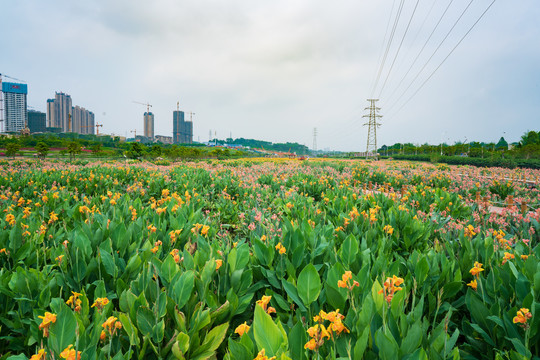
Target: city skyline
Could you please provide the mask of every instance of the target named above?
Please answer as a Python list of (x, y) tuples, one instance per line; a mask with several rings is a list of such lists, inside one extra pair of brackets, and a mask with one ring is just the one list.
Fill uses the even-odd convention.
[[(131, 130), (144, 131), (140, 107), (131, 103), (135, 99), (148, 99), (155, 117), (155, 134), (173, 134), (169, 115), (179, 100), (182, 111), (198, 113), (193, 118), (193, 138), (205, 140), (210, 129), (220, 138), (238, 137), (311, 145), (313, 127), (318, 129), (318, 149), (364, 151), (368, 130), (363, 125), (367, 99), (382, 93), (380, 101), (382, 125), (377, 131), (379, 145), (401, 142), (434, 143), (474, 140), (495, 142), (503, 135), (509, 142), (516, 141), (526, 130), (538, 130), (540, 62), (540, 49), (535, 44), (540, 32), (536, 19), (540, 16), (540, 7), (532, 0), (511, 3), (497, 2), (480, 18), (491, 2), (482, 0), (471, 5), (453, 3), (416, 65), (407, 71), (449, 2), (419, 5), (415, 14), (414, 2), (405, 4), (384, 66), (377, 77), (396, 11), (393, 0), (374, 3), (341, 2), (333, 5), (303, 1), (278, 1), (268, 5), (236, 0), (226, 5), (214, 1), (207, 4), (191, 1), (146, 4), (139, 1), (76, 3), (65, 6), (58, 0), (45, 4), (32, 0), (9, 4), (4, 14), (8, 35), (2, 47), (8, 55), (2, 63), (1, 73), (25, 80), (30, 87), (27, 103), (44, 112), (48, 92), (59, 91), (71, 94), (94, 110), (97, 122), (103, 124), (102, 132), (127, 136)], [(402, 92), (425, 62), (427, 67), (403, 97)], [(42, 53), (42, 59), (36, 65), (29, 53)], [(14, 22), (26, 28), (24, 32), (12, 31)], [(373, 93), (373, 84), (379, 76), (379, 88)], [(437, 45), (453, 30), (437, 52)]]

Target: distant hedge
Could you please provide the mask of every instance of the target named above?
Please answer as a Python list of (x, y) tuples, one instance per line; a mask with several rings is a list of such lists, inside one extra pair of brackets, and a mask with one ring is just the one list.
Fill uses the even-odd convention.
[(456, 156), (445, 156), (413, 155), (396, 155), (391, 157), (392, 159), (399, 160), (419, 161), (428, 162), (444, 163), (454, 165), (470, 165), (480, 167), (494, 167), (513, 168), (520, 167), (518, 168), (540, 169), (540, 159), (524, 159), (502, 158), (476, 158)]

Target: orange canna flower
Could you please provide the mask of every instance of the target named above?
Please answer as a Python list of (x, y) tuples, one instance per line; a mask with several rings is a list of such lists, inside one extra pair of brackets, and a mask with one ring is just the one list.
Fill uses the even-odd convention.
[(235, 333), (239, 335), (240, 337), (242, 336), (249, 331), (250, 328), (251, 327), (247, 325), (245, 321), (244, 323), (240, 325), (235, 329)]
[(60, 357), (64, 359), (71, 360), (80, 360), (81, 356), (81, 352), (79, 350), (77, 353), (75, 349), (73, 349), (73, 345), (70, 344), (65, 350), (60, 353)]
[(217, 259), (216, 261), (215, 259), (216, 265), (216, 270), (218, 270), (222, 265), (223, 261), (221, 259)]
[(208, 232), (210, 228), (210, 227), (206, 225), (204, 225), (201, 230), (201, 234), (205, 236), (205, 234), (206, 236)]
[(180, 262), (179, 249), (173, 249), (170, 253), (171, 257), (172, 255), (176, 263), (179, 263)]
[(377, 293), (382, 294), (384, 294), (386, 301), (390, 304), (395, 292), (402, 290), (402, 288), (398, 286), (402, 284), (403, 284), (404, 280), (394, 275), (393, 276), (392, 278), (388, 277), (384, 283), (383, 289), (382, 289)]
[(468, 225), (464, 230), (464, 235), (467, 237), (471, 237), (471, 238), (476, 235), (475, 229), (474, 226), (470, 225)]
[(312, 338), (304, 345), (304, 349), (315, 350), (318, 348), (317, 343), (317, 341), (313, 338)]
[(470, 269), (470, 273), (474, 276), (478, 276), (480, 272), (484, 271), (484, 269), (482, 267), (483, 264), (479, 263), (480, 262), (475, 262), (473, 268)]
[(528, 326), (527, 322), (531, 317), (532, 319), (532, 315), (529, 310), (530, 309), (525, 308), (521, 308), (521, 309), (517, 311), (517, 315), (513, 318), (513, 323), (516, 323), (523, 324), (519, 326), (523, 326), (524, 328)]
[(332, 323), (329, 327), (330, 330), (338, 335), (342, 333), (340, 332), (344, 332), (348, 333), (350, 332), (343, 324), (341, 320), (342, 319), (336, 319), (336, 321)]
[(508, 260), (511, 260), (515, 258), (516, 257), (512, 254), (507, 252), (504, 252), (504, 257), (502, 261), (503, 266)]
[(96, 307), (100, 312), (109, 302), (108, 298), (97, 298), (91, 307)]
[(58, 218), (57, 214), (53, 211), (49, 213), (49, 219), (48, 224), (50, 224), (58, 220)]
[(254, 360), (273, 360), (277, 358), (274, 356), (270, 358), (268, 358), (265, 354), (265, 349), (263, 348), (258, 354)]
[(272, 307), (268, 307), (268, 305), (271, 299), (271, 296), (263, 296), (261, 299), (261, 300), (256, 301), (257, 305), (261, 306), (264, 310), (266, 312), (269, 314), (273, 313), (277, 313), (276, 312), (275, 308)]
[(392, 226), (390, 225), (386, 225), (383, 227), (383, 231), (388, 234), (391, 235), (392, 235), (394, 230)]
[(57, 315), (49, 312), (45, 312), (44, 316), (38, 316), (38, 318), (42, 319), (42, 323), (39, 325), (39, 329), (44, 331), (43, 332), (43, 336), (48, 338), (49, 332), (49, 328), (51, 324), (56, 322), (56, 319)]
[(278, 243), (275, 247), (276, 250), (278, 250), (279, 254), (285, 254), (286, 252), (286, 248), (280, 243), (282, 242)]
[(30, 360), (44, 360), (46, 358), (46, 354), (47, 354), (44, 349), (40, 349), (37, 354), (31, 356)]
[(117, 329), (121, 329), (122, 327), (121, 322), (117, 321), (117, 317), (111, 316), (102, 324), (102, 326), (112, 337), (115, 334)]
[(475, 279), (473, 280), (469, 283), (466, 285), (469, 286), (474, 290), (476, 291), (477, 289), (477, 280)]
[(276, 313), (276, 309), (272, 307), (268, 307), (266, 311), (268, 315), (269, 314)]
[(77, 312), (80, 312), (81, 308), (82, 301), (78, 298), (83, 294), (75, 292), (72, 291), (72, 295), (73, 294), (66, 302), (67, 306), (68, 305)]

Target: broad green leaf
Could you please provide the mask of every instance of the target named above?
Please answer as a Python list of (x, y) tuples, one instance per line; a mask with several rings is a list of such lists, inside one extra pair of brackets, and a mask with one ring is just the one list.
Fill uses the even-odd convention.
[(107, 273), (113, 277), (117, 276), (116, 275), (116, 266), (114, 262), (114, 260), (111, 254), (110, 254), (106, 251), (102, 249), (100, 249), (100, 254), (102, 262), (106, 272)]
[(71, 309), (66, 305), (62, 303), (61, 309), (57, 315), (55, 323), (51, 324), (49, 336), (49, 346), (58, 354), (70, 345), (74, 343), (75, 339), (77, 323), (76, 318)]
[(405, 355), (413, 353), (420, 345), (422, 340), (423, 335), (423, 331), (422, 326), (420, 321), (417, 321), (416, 323), (410, 326), (405, 337), (401, 343), (401, 354)]
[(373, 284), (371, 291), (372, 298), (376, 309), (379, 313), (382, 308), (383, 304), (385, 301), (383, 293), (379, 293), (382, 289), (382, 287), (378, 281), (376, 280)]
[(510, 340), (514, 346), (517, 352), (524, 356), (528, 359), (530, 359), (532, 355), (531, 353), (524, 345), (521, 341), (515, 338), (510, 338), (506, 337), (506, 339)]
[(344, 263), (349, 267), (354, 262), (359, 249), (359, 245), (358, 240), (353, 236), (351, 235), (346, 238), (341, 247), (340, 252), (340, 256)]
[(137, 324), (140, 331), (144, 336), (151, 336), (153, 332), (153, 329), (156, 323), (155, 317), (152, 311), (145, 307), (140, 307), (137, 311)]
[(160, 276), (162, 280), (165, 284), (170, 284), (170, 283), (178, 271), (178, 266), (174, 260), (174, 258), (169, 254), (163, 262), (161, 266), (160, 272)]
[(281, 332), (270, 316), (265, 312), (261, 306), (256, 305), (254, 319), (252, 327), (255, 340), (259, 351), (265, 348), (266, 356), (270, 357), (276, 355), (284, 340), (282, 336)]
[(375, 334), (375, 342), (379, 350), (379, 355), (381, 359), (386, 360), (392, 360), (398, 358), (398, 348), (397, 344), (395, 340), (391, 334), (386, 334), (381, 327)]
[(369, 337), (370, 329), (369, 327), (365, 327), (362, 332), (362, 333), (359, 338), (358, 338), (354, 347), (354, 358), (357, 359), (362, 359), (367, 346)]
[(297, 287), (298, 289), (298, 294), (305, 305), (308, 306), (317, 299), (320, 293), (321, 289), (321, 282), (318, 273), (313, 264), (310, 263), (303, 269), (298, 277)]
[(294, 359), (301, 360), (305, 359), (305, 351), (304, 346), (307, 341), (307, 337), (306, 332), (304, 328), (301, 323), (302, 322), (297, 322), (290, 331), (288, 335), (289, 349), (290, 356)]
[(298, 295), (298, 292), (295, 286), (289, 282), (284, 279), (282, 279), (282, 285), (284, 289), (288, 295), (299, 307), (302, 311), (307, 311), (306, 307), (305, 307), (300, 298)]
[(416, 263), (415, 270), (415, 275), (418, 286), (418, 287), (422, 287), (423, 284), (429, 272), (429, 264), (427, 259), (425, 256), (421, 256), (423, 257)]
[(158, 318), (162, 318), (166, 314), (167, 308), (167, 294), (164, 292), (160, 292), (157, 300), (155, 304), (154, 305)]
[(174, 284), (172, 297), (176, 303), (179, 309), (183, 308), (189, 299), (191, 295), (194, 285), (194, 275), (193, 271), (187, 271), (181, 275), (177, 282)]
[(223, 341), (227, 331), (229, 323), (225, 323), (213, 328), (205, 337), (203, 344), (196, 350), (192, 353), (191, 357), (194, 359), (204, 358), (201, 356), (209, 351), (212, 355)]
[(427, 360), (429, 359), (424, 349), (420, 348), (419, 348), (407, 359), (410, 360)]
[(153, 340), (157, 343), (161, 343), (163, 340), (165, 328), (165, 324), (163, 319), (157, 323), (153, 329), (153, 337), (152, 335)]
[(122, 325), (124, 330), (128, 336), (130, 343), (130, 345), (137, 346), (139, 345), (139, 340), (137, 328), (132, 324), (130, 319), (126, 314), (122, 313), (121, 312), (118, 316), (118, 317)]
[(231, 337), (229, 337), (228, 340), (228, 349), (231, 355), (231, 359), (238, 360), (252, 360), (253, 358), (251, 352), (244, 344), (237, 342), (233, 341)]
[(189, 340), (190, 340), (188, 335), (182, 332), (178, 334), (176, 339), (178, 344), (179, 350), (185, 353), (189, 350)]

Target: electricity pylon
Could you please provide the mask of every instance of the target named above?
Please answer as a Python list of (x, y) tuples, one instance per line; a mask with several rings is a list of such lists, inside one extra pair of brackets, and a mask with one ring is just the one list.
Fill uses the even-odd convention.
[(317, 151), (317, 144), (316, 140), (317, 134), (317, 128), (314, 128), (313, 131), (313, 151)]
[(380, 109), (378, 106), (377, 108), (375, 104), (379, 99), (366, 99), (370, 102), (370, 106), (365, 108), (365, 110), (370, 110), (370, 115), (364, 115), (363, 117), (369, 118), (368, 122), (363, 125), (368, 127), (368, 134), (366, 152), (366, 157), (367, 159), (371, 151), (373, 152), (373, 156), (377, 157), (377, 147), (376, 132), (376, 128), (382, 124), (377, 122), (377, 119), (383, 117), (377, 113)]

